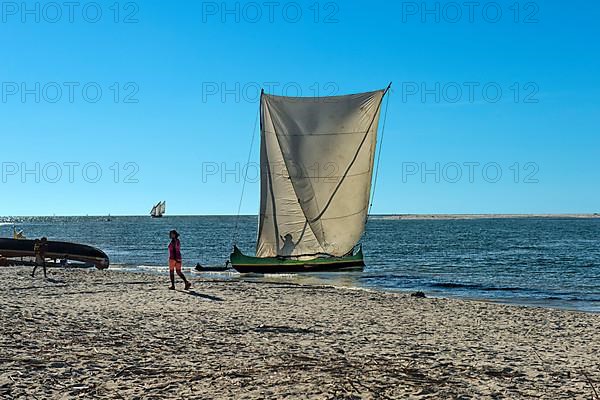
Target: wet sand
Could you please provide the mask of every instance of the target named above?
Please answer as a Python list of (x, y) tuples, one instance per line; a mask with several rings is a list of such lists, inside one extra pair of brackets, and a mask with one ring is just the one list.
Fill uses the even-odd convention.
[(0, 398), (46, 399), (91, 398), (114, 399), (210, 398), (227, 399), (300, 398), (331, 399), (383, 399), (398, 398), (421, 399), (599, 399), (593, 390), (600, 392), (600, 314), (522, 307), (463, 300), (415, 298), (408, 295), (271, 282), (202, 281), (195, 278), (193, 291), (168, 291), (168, 277), (116, 271), (50, 269), (50, 280), (29, 277), (29, 268), (1, 268), (0, 273)]

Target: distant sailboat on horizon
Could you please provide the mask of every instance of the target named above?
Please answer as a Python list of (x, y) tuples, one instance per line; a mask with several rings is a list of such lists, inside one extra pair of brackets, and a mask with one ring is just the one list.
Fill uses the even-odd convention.
[(166, 211), (166, 201), (162, 201), (153, 206), (150, 212), (151, 217), (154, 218), (162, 218)]

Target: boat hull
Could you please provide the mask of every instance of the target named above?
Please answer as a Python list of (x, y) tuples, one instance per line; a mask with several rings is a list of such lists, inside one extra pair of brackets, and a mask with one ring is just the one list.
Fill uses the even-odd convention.
[(258, 258), (244, 255), (236, 246), (229, 258), (234, 269), (241, 273), (265, 273), (269, 274), (307, 272), (332, 271), (337, 271), (361, 269), (365, 266), (364, 262), (362, 250), (352, 255), (341, 257), (321, 257), (308, 260), (298, 260), (276, 257)]
[[(105, 269), (109, 267), (109, 258), (103, 251), (87, 245), (65, 242), (47, 241), (46, 259), (64, 259), (92, 264), (99, 269)], [(8, 239), (0, 238), (0, 256), (7, 259), (25, 257), (35, 257), (34, 246), (34, 240), (12, 239)]]

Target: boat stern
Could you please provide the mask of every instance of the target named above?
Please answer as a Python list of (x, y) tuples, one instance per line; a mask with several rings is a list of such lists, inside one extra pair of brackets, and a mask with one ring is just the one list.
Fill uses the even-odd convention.
[(100, 260), (99, 262), (95, 263), (95, 267), (99, 270), (103, 270), (108, 269), (110, 264), (108, 256), (106, 256), (106, 257)]

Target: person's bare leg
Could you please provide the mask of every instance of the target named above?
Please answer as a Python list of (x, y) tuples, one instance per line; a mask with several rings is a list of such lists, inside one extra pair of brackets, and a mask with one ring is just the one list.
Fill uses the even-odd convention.
[(47, 273), (46, 264), (44, 261), (42, 265), (43, 266), (44, 278), (47, 279)]
[(185, 276), (181, 270), (177, 270), (177, 273), (179, 277), (183, 280), (185, 284), (185, 288), (186, 290), (190, 288), (191, 287), (191, 283), (187, 280)]
[(33, 270), (31, 274), (32, 278), (33, 277), (35, 276), (35, 272), (38, 266), (37, 262), (34, 266)]
[(170, 275), (171, 285), (169, 289), (174, 290), (175, 288), (175, 272), (172, 270), (170, 270)]

